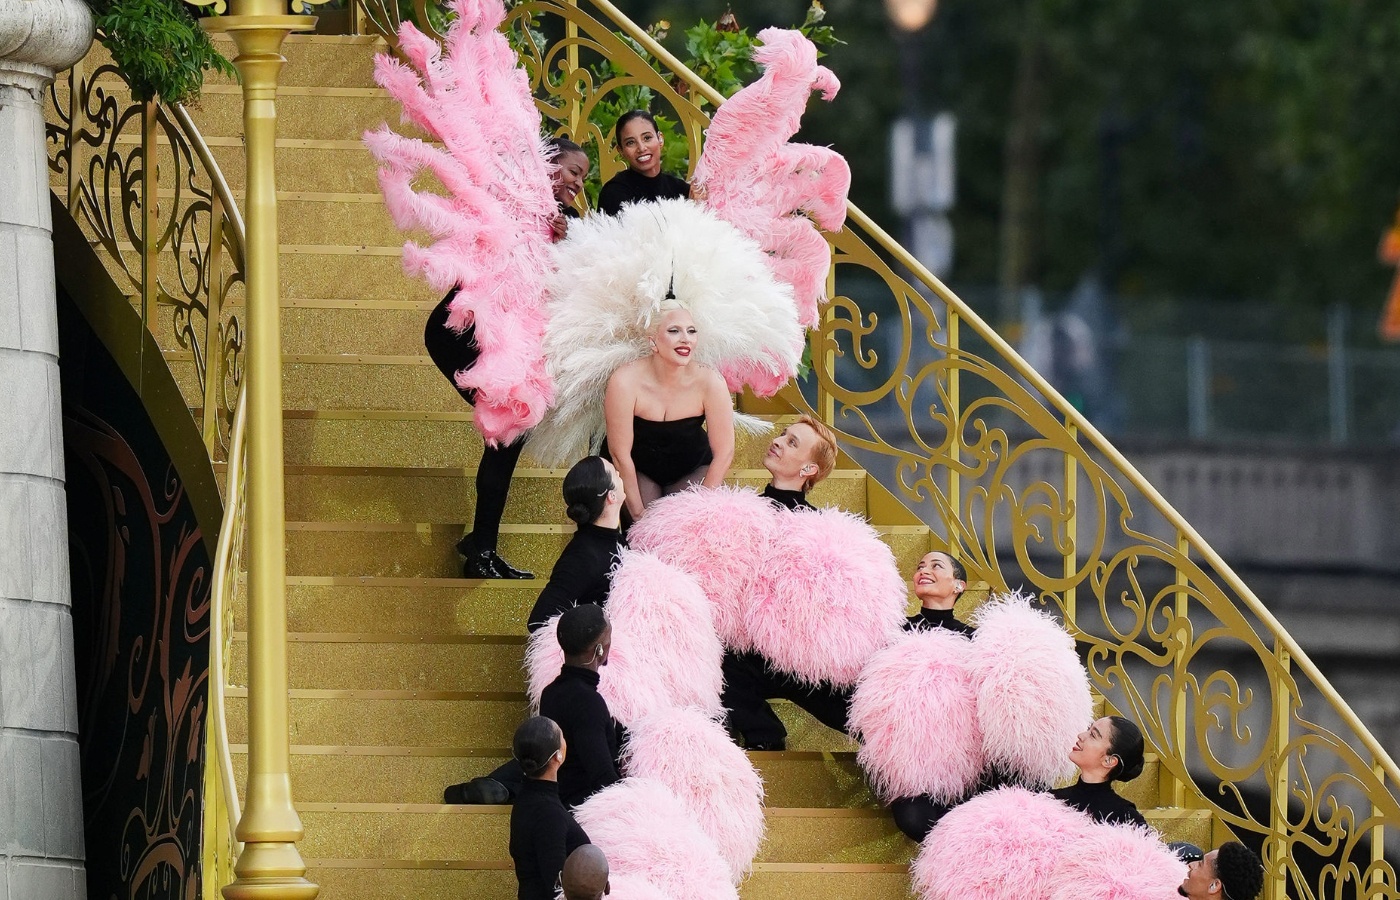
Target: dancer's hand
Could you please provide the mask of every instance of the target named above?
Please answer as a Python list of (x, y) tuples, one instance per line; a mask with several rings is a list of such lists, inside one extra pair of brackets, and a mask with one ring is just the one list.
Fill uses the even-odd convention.
[(565, 215), (556, 213), (550, 221), (551, 235), (552, 242), (558, 242), (564, 239), (567, 235), (568, 224)]

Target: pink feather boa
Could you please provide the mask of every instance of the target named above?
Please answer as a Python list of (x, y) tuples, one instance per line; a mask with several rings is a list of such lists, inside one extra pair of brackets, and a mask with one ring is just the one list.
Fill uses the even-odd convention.
[(1177, 888), (1186, 876), (1187, 868), (1152, 829), (1119, 824), (1095, 823), (1089, 825), (1064, 851), (1053, 874), (1048, 900), (1079, 900), (1084, 897), (1099, 900), (1170, 900), (1177, 897)]
[[(679, 706), (694, 706), (714, 715), (720, 712), (722, 646), (712, 627), (708, 600), (689, 575), (645, 553), (623, 549), (613, 580), (606, 611), (613, 628), (609, 663), (601, 668), (599, 690), (615, 719), (628, 727), (650, 713)], [(531, 704), (537, 709), (542, 689), (558, 676), (564, 659), (556, 638), (557, 616), (529, 637), (526, 654), (527, 686)]]
[(781, 526), (773, 540), (770, 556), (755, 584), (750, 623), (751, 644), (778, 669), (808, 683), (828, 682), (838, 686), (853, 685), (867, 659), (899, 638), (905, 621), (906, 587), (889, 548), (861, 517), (835, 509), (781, 513)]
[(714, 115), (693, 180), (706, 191), (706, 205), (754, 239), (768, 252), (775, 276), (793, 285), (800, 320), (806, 327), (817, 327), (831, 255), (808, 214), (823, 228), (833, 232), (842, 228), (852, 174), (844, 158), (829, 148), (787, 142), (797, 133), (811, 90), (820, 90), (824, 100), (831, 100), (841, 87), (830, 69), (818, 65), (815, 45), (797, 31), (768, 28), (758, 34), (762, 44), (753, 55), (764, 70), (761, 77), (726, 101)]
[(732, 880), (737, 885), (749, 871), (764, 836), (763, 783), (745, 752), (735, 745), (717, 719), (693, 708), (677, 708), (652, 714), (633, 726), (624, 753), (623, 766), (628, 775), (658, 779), (672, 790), (715, 843), (729, 867)]
[[(471, 368), (456, 374), (457, 386), (477, 391), (474, 424), (489, 442), (509, 443), (540, 421), (554, 396), (543, 353), (546, 277), (553, 267), (548, 224), (556, 210), (544, 148), (539, 136), (541, 119), (530, 91), (528, 78), (503, 34), (496, 30), (506, 16), (502, 0), (456, 0), (451, 5), (458, 15), (446, 35), (446, 52), (407, 21), (400, 27), (400, 48), (408, 65), (385, 53), (375, 56), (375, 80), (403, 106), (402, 121), (415, 125), (443, 147), (395, 133), (387, 124), (364, 134), (364, 142), (380, 164), (379, 179), (389, 213), (400, 230), (426, 230), (434, 240), (426, 247), (412, 240), (405, 243), (403, 261), (406, 273), (423, 276), (437, 292), (460, 288), (450, 307), (448, 326), (458, 332), (473, 324), (481, 356)], [(446, 196), (413, 186), (425, 169), (444, 185)]]
[(737, 900), (739, 894), (730, 880), (730, 870), (716, 846), (695, 821), (691, 813), (666, 785), (655, 779), (629, 777), (593, 795), (575, 810), (575, 818), (592, 840), (607, 855), (611, 872), (644, 880), (672, 900)]
[(755, 578), (769, 556), (770, 546), (780, 527), (780, 511), (750, 488), (723, 486), (713, 489), (695, 488), (657, 500), (628, 532), (630, 547), (645, 551), (693, 576), (711, 602), (715, 630), (726, 646), (738, 650), (749, 650), (748, 615)]
[(862, 670), (850, 708), (850, 729), (863, 740), (857, 760), (871, 777), (877, 793), (887, 802), (897, 798), (928, 794), (943, 804), (961, 799), (975, 786), (984, 768), (981, 732), (977, 722), (975, 689), (971, 674), (972, 645), (968, 637), (941, 629), (908, 634), (892, 646), (874, 655)]
[(952, 809), (924, 840), (910, 871), (914, 889), (921, 900), (1023, 900), (1047, 897), (1064, 848), (1092, 824), (1088, 817), (1049, 795), (1010, 787), (982, 794)]
[(973, 638), (974, 677), (977, 684), (977, 709), (988, 763), (1026, 783), (1048, 787), (1075, 770), (1068, 757), (1080, 731), (1092, 720), (1092, 700), (1087, 675), (1076, 651), (1073, 639), (1050, 614), (1033, 609), (1028, 598), (1013, 595), (982, 606), (974, 617), (978, 629)]

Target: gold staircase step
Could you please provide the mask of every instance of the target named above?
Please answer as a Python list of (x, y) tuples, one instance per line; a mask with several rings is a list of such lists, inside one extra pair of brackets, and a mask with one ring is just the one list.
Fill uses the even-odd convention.
[[(356, 142), (325, 142), (309, 145), (288, 141), (278, 143), (273, 150), (279, 187), (304, 191), (366, 194), (379, 192), (376, 169), (366, 150)], [(209, 146), (217, 164), (231, 188), (241, 196), (246, 189), (246, 163), (241, 146), (220, 142)]]
[[(513, 872), (505, 863), (469, 863), (470, 869), (455, 861), (357, 860), (307, 859), (308, 877), (320, 886), (322, 900), (400, 900), (408, 896), (420, 900), (497, 900), (514, 896), (516, 885)], [(909, 893), (906, 865), (895, 865), (759, 863), (738, 891), (742, 900), (790, 900), (799, 896), (805, 900), (907, 900)]]
[[(370, 859), (452, 859), (510, 861), (506, 851), (510, 806), (447, 806), (439, 804), (298, 803), (307, 836), (298, 844), (304, 856), (315, 858)], [(767, 837), (756, 860), (760, 862), (908, 864), (914, 845), (896, 830), (888, 814), (881, 809), (767, 808)]]
[[(292, 747), (292, 793), (299, 803), (344, 801), (383, 803), (438, 803), (444, 786), (486, 774), (510, 759), (505, 748), (397, 747), (330, 747), (298, 745)], [(852, 754), (791, 751), (780, 753), (756, 753), (751, 756), (762, 777), (768, 806), (807, 806), (840, 808), (873, 807), (877, 805)], [(234, 768), (239, 783), (243, 783), (246, 765), (246, 746), (233, 747)]]
[[(359, 140), (364, 130), (389, 121), (397, 130), (408, 127), (398, 124), (402, 108), (387, 92), (377, 87), (279, 84), (277, 96), (277, 137), (324, 140)], [(212, 84), (203, 90), (198, 108), (191, 114), (205, 138), (236, 136), (243, 134), (242, 99), (238, 85)], [(294, 65), (289, 62), (282, 72), (290, 74)]]
[[(284, 414), (284, 441), (286, 462), (293, 465), (422, 467), (431, 468), (477, 466), (481, 455), (483, 441), (472, 425), (471, 407), (461, 401), (456, 412), (337, 409), (329, 408), (302, 410), (288, 409)], [(774, 423), (773, 431), (760, 434), (736, 432), (735, 458), (740, 468), (758, 469), (771, 439), (791, 417), (770, 417)], [(522, 463), (530, 467), (528, 443)]]
[[(523, 660), (524, 639), (522, 635), (423, 636), (317, 633), (290, 633), (287, 658), (289, 683), (299, 689), (342, 691), (420, 691), (486, 694), (521, 690), (520, 672)], [(229, 663), (234, 674), (246, 671), (246, 633), (235, 633)]]
[[(343, 521), (378, 522), (456, 522), (469, 518), (475, 502), (475, 468), (391, 468), (296, 466), (286, 466), (286, 515), (289, 521), (320, 522)], [(517, 468), (508, 497), (504, 521), (519, 524), (565, 524), (560, 482), (566, 470)], [(809, 495), (813, 503), (824, 506), (833, 505), (862, 515), (866, 508), (865, 472), (861, 470), (836, 470)], [(768, 481), (767, 471), (760, 469), (733, 469), (727, 482), (761, 489)]]
[[(287, 37), (281, 52), (287, 62), (279, 73), (279, 89), (306, 85), (318, 87), (376, 87), (373, 78), (373, 52), (388, 50), (382, 39), (374, 36), (356, 36), (293, 34)], [(230, 59), (236, 54), (233, 43), (226, 35), (212, 35), (216, 47)]]
[[(434, 634), (503, 634), (520, 630), (546, 581), (542, 578), (522, 581), (370, 577), (352, 578), (313, 576), (289, 576), (287, 581), (288, 627), (294, 631), (319, 632), (339, 628), (372, 633)], [(235, 603), (235, 628), (246, 629), (245, 604)]]
[[(322, 747), (472, 748), (494, 752), (508, 746), (515, 730), (528, 713), (520, 675), (502, 673), (501, 690), (485, 692), (454, 692), (438, 690), (322, 690), (294, 688), (290, 691), (291, 743)], [(822, 725), (788, 702), (778, 700), (772, 706), (789, 731), (789, 751), (849, 753), (856, 749), (852, 741)], [(246, 688), (230, 688), (228, 700), (231, 744), (246, 743)]]
[[(320, 522), (316, 523), (287, 523), (287, 572), (293, 574), (344, 577), (356, 576), (449, 578), (461, 571), (455, 545), (465, 530), (461, 524), (434, 525), (419, 523), (384, 524)], [(546, 578), (558, 557), (575, 532), (574, 525), (502, 525), (498, 548), (502, 556), (513, 564)], [(912, 572), (929, 545), (929, 530), (912, 525), (885, 535), (885, 542), (892, 548), (900, 572)]]

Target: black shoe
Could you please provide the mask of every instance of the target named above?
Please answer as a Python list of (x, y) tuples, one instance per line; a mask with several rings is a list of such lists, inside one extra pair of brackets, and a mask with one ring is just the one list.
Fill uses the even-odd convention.
[(460, 539), (456, 546), (457, 551), (462, 560), (462, 573), (464, 578), (477, 579), (498, 579), (515, 580), (530, 579), (534, 577), (533, 573), (515, 568), (500, 558), (494, 550), (477, 550), (472, 534), (467, 534)]
[(444, 801), (449, 804), (460, 805), (498, 805), (509, 804), (511, 799), (508, 791), (502, 783), (490, 777), (482, 776), (460, 784), (451, 785), (444, 790)]

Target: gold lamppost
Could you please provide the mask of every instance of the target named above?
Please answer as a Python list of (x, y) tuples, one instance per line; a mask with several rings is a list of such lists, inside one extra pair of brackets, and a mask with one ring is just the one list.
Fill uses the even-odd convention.
[(278, 259), (279, 248), (274, 167), (277, 81), (283, 64), (282, 44), (289, 33), (315, 29), (315, 16), (287, 15), (283, 0), (231, 0), (231, 15), (202, 19), (207, 30), (228, 33), (239, 50), (233, 62), (241, 75), (247, 179), (245, 207), (246, 227), (247, 368), (248, 592), (248, 769), (246, 800), (235, 835), (244, 845), (235, 868), (236, 880), (222, 890), (227, 900), (313, 900), (320, 888), (305, 878), (306, 867), (295, 845), (303, 836), (302, 823), (292, 803), (289, 764), (285, 531), (280, 326)]

